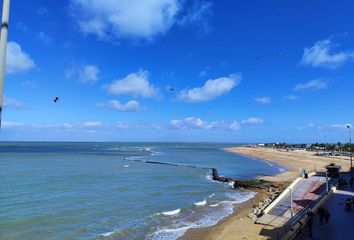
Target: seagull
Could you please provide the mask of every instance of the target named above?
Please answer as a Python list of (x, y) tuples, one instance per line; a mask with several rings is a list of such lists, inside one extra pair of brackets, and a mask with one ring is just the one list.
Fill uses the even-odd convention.
[(175, 91), (175, 89), (173, 87), (169, 86), (165, 87), (167, 88), (167, 90), (171, 91)]
[(55, 97), (53, 100), (55, 104), (56, 103), (59, 101), (59, 97)]

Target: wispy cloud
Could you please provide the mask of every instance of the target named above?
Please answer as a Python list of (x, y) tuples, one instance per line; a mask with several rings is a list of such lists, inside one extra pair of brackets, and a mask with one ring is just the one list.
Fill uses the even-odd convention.
[(185, 8), (185, 13), (182, 13), (182, 17), (178, 22), (179, 24), (183, 26), (188, 25), (197, 25), (201, 26), (201, 30), (205, 32), (210, 32), (212, 28), (210, 25), (208, 20), (212, 14), (212, 9), (213, 3), (209, 1), (198, 1), (194, 0), (189, 2), (191, 3), (186, 7)]
[(315, 89), (324, 89), (328, 87), (326, 82), (324, 80), (320, 79), (316, 79), (308, 82), (299, 84), (294, 87), (294, 90), (298, 90)]
[(354, 58), (354, 51), (347, 51), (333, 52), (333, 48), (332, 43), (330, 38), (325, 40), (319, 41), (313, 46), (309, 48), (305, 48), (301, 63), (305, 65), (309, 65), (313, 67), (318, 67), (337, 68), (346, 61)]
[(35, 67), (35, 63), (31, 57), (25, 52), (24, 52), (19, 44), (15, 42), (8, 42), (7, 48), (6, 61), (6, 70), (8, 74), (22, 73), (26, 72), (31, 69)]
[(87, 83), (91, 84), (97, 81), (99, 77), (99, 72), (100, 72), (98, 67), (94, 65), (79, 65), (81, 66), (76, 66), (68, 68), (64, 71), (65, 78), (70, 79), (77, 79), (82, 83)]
[(255, 99), (254, 99), (257, 103), (262, 104), (270, 104), (271, 102), (271, 97), (270, 97), (264, 96), (266, 97), (259, 97)]
[(113, 109), (114, 110), (121, 112), (131, 112), (138, 111), (142, 109), (139, 102), (134, 100), (128, 101), (127, 103), (123, 104), (121, 103), (117, 100), (111, 100), (106, 103), (98, 103), (97, 102), (96, 107)]
[(290, 94), (291, 95), (287, 95), (283, 97), (283, 100), (291, 101), (299, 99), (298, 98), (298, 97), (294, 95)]
[(251, 117), (252, 118), (248, 118), (246, 119), (241, 121), (242, 124), (249, 125), (258, 124), (262, 124), (264, 122), (263, 119), (259, 118)]
[(3, 106), (6, 108), (23, 109), (25, 108), (25, 105), (16, 99), (9, 97), (5, 95), (4, 98)]
[(182, 101), (190, 103), (199, 102), (209, 101), (219, 97), (226, 94), (239, 84), (242, 78), (240, 74), (232, 74), (227, 77), (222, 77), (220, 78), (207, 80), (203, 86), (191, 89), (187, 89), (183, 90), (179, 93), (178, 99)]
[(201, 118), (193, 117), (188, 117), (180, 120), (176, 119), (177, 120), (171, 120), (167, 127), (183, 130), (199, 129), (208, 130), (231, 130), (235, 131), (240, 129), (240, 124), (236, 121), (229, 122), (221, 121), (214, 121), (210, 122), (202, 120)]
[(43, 44), (48, 45), (50, 42), (51, 44), (52, 38), (50, 36), (42, 31), (41, 31), (38, 33), (37, 34), (36, 38), (42, 42)]
[(157, 98), (161, 97), (159, 89), (149, 82), (149, 75), (148, 71), (144, 70), (140, 70), (137, 72), (128, 74), (127, 76), (121, 79), (115, 80), (111, 83), (103, 86), (108, 94), (117, 95), (131, 95), (135, 97), (152, 98)]
[(346, 129), (349, 125), (351, 129), (352, 128), (352, 124), (348, 123), (344, 123), (346, 124), (334, 124), (328, 125), (332, 128), (333, 128)]
[(116, 1), (86, 0), (70, 0), (69, 10), (83, 33), (88, 34), (95, 34), (101, 39), (111, 39), (134, 38), (150, 40), (156, 36), (165, 34), (177, 23), (181, 25), (186, 24), (201, 24), (205, 29), (208, 25), (205, 23), (209, 12), (210, 6), (209, 1), (196, 1), (186, 4), (189, 1), (171, 0), (156, 0), (152, 1), (148, 0)]

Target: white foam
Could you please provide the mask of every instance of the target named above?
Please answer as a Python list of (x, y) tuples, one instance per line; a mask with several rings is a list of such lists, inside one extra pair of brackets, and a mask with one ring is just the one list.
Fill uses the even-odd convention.
[(194, 203), (194, 205), (199, 206), (207, 205), (206, 204), (207, 202), (205, 198), (203, 201), (198, 202)]
[(234, 186), (235, 182), (233, 181), (229, 182), (228, 181), (227, 185), (233, 188), (234, 188)]
[(216, 207), (220, 205), (220, 202), (216, 204), (211, 204), (210, 207)]
[[(234, 204), (240, 203), (248, 200), (253, 197), (255, 193), (242, 191), (244, 192), (235, 191), (235, 193), (230, 193), (227, 195), (230, 200), (221, 201), (215, 204), (210, 205), (207, 207), (222, 207), (219, 209), (212, 210), (210, 209), (204, 213), (202, 217), (192, 222), (186, 221), (185, 217), (182, 213), (176, 220), (174, 220), (170, 226), (161, 227), (151, 234), (148, 235), (146, 239), (151, 240), (174, 240), (178, 238), (184, 234), (188, 229), (193, 228), (209, 227), (214, 225), (224, 218), (228, 216), (233, 213), (234, 209)], [(204, 205), (208, 202), (205, 200), (193, 204), (200, 206)], [(209, 197), (215, 195), (211, 194)], [(179, 219), (180, 216), (183, 219)]]
[(187, 226), (183, 227), (174, 229), (168, 229), (160, 230), (163, 232), (170, 233), (182, 231), (190, 229), (192, 227), (193, 227), (193, 225), (191, 226)]
[(122, 167), (126, 168), (131, 167), (129, 166), (131, 165), (127, 164)]
[(175, 215), (179, 213), (180, 213), (181, 210), (179, 209), (177, 209), (175, 210), (162, 212), (161, 214), (166, 216), (170, 216)]
[(216, 195), (213, 193), (211, 195), (210, 194), (208, 198), (211, 198)]
[(108, 237), (113, 234), (113, 233), (117, 230), (113, 231), (101, 234), (101, 236)]
[(152, 151), (151, 154), (151, 156), (163, 155), (163, 153), (161, 152)]

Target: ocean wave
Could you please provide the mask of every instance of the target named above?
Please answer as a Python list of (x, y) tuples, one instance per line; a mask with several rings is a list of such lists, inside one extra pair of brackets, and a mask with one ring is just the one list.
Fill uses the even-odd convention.
[(176, 228), (167, 228), (159, 230), (148, 236), (147, 237), (146, 239), (151, 240), (174, 240), (183, 235), (186, 231), (194, 226), (195, 225), (189, 225), (191, 226), (187, 226)]
[[(170, 216), (175, 215), (180, 213), (181, 209), (177, 209), (170, 211), (166, 211), (159, 214), (161, 214), (165, 216)], [(159, 215), (158, 213), (157, 215)]]
[(129, 166), (131, 165), (127, 164), (122, 167), (126, 168), (131, 167)]
[(152, 151), (151, 152), (151, 156), (155, 156), (162, 155), (164, 154), (162, 152)]
[(203, 201), (195, 202), (194, 205), (198, 206), (202, 206), (206, 205), (207, 202), (205, 198)]
[(233, 181), (229, 182), (228, 181), (227, 185), (233, 188), (234, 188), (234, 186), (235, 182)]
[(116, 230), (113, 231), (101, 234), (101, 236), (106, 237), (108, 237), (114, 233), (115, 233)]

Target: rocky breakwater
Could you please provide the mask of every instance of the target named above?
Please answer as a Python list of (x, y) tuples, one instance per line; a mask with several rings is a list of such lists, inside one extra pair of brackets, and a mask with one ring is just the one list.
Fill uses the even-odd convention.
[(258, 205), (253, 205), (253, 210), (248, 216), (255, 222), (258, 218), (262, 216), (264, 211), (282, 192), (286, 187), (288, 183), (274, 183), (262, 180), (257, 179), (251, 180), (240, 180), (228, 177), (219, 176), (218, 172), (216, 168), (212, 168), (212, 179), (219, 182), (226, 183), (231, 183), (235, 189), (246, 189), (258, 192), (265, 197), (260, 201)]
[(284, 188), (281, 184), (280, 186), (271, 185), (266, 188), (263, 195), (265, 196), (258, 204), (253, 206), (253, 210), (252, 212), (248, 214), (248, 217), (252, 219), (255, 223), (256, 221), (256, 220), (264, 214), (264, 210), (281, 194)]

